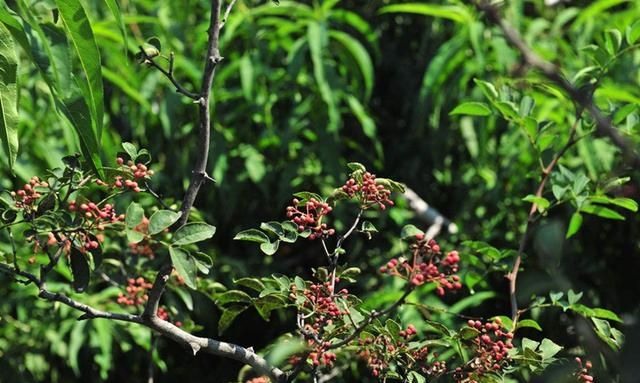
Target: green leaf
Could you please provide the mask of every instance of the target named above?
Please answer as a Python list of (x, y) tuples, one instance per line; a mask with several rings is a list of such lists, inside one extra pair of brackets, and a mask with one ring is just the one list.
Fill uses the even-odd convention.
[(389, 190), (393, 192), (404, 193), (405, 191), (405, 187), (402, 183), (386, 178), (376, 178), (376, 184), (378, 185), (382, 185)]
[(627, 27), (626, 32), (626, 40), (629, 45), (633, 45), (639, 38), (640, 40), (640, 20), (636, 20), (634, 23)]
[(131, 143), (127, 142), (123, 142), (122, 145), (123, 148), (128, 155), (132, 161), (136, 161), (138, 155), (138, 151), (136, 147)]
[(325, 61), (323, 58), (323, 52), (326, 46), (327, 40), (327, 34), (326, 27), (316, 22), (311, 22), (308, 24), (307, 37), (313, 66), (313, 70), (316, 83), (322, 99), (326, 105), (329, 119), (327, 129), (330, 133), (338, 130), (339, 116), (339, 112), (337, 107), (336, 98), (329, 83), (326, 78), (325, 69)]
[(400, 237), (403, 239), (413, 239), (416, 235), (420, 234), (424, 234), (424, 232), (416, 227), (416, 226), (410, 224), (403, 227), (401, 231)]
[(14, 41), (8, 29), (0, 22), (0, 140), (2, 140), (3, 147), (8, 159), (9, 168), (13, 173), (13, 168), (17, 157), (19, 144), (17, 128), (18, 122), (18, 115), (17, 104), (18, 100), (17, 87), (17, 74), (18, 64)]
[(472, 21), (472, 17), (464, 7), (457, 6), (417, 3), (404, 3), (385, 6), (379, 12), (380, 14), (389, 13), (409, 13), (435, 17), (448, 19), (460, 23), (468, 23)]
[(539, 346), (539, 350), (541, 353), (543, 358), (546, 359), (552, 358), (554, 356), (560, 351), (564, 348), (563, 347), (556, 344), (552, 341), (546, 338), (544, 338), (540, 344)]
[(481, 332), (475, 328), (474, 328), (466, 326), (459, 331), (459, 335), (461, 339), (467, 340), (472, 339), (476, 337), (481, 334)]
[(254, 305), (256, 309), (260, 315), (265, 321), (269, 321), (271, 311), (284, 307), (288, 304), (286, 300), (280, 296), (276, 295), (266, 295), (255, 300)]
[(232, 303), (252, 303), (252, 298), (248, 294), (240, 290), (230, 290), (221, 294), (216, 297), (216, 305), (223, 306)]
[(250, 241), (254, 242), (263, 243), (269, 242), (269, 238), (266, 234), (259, 230), (255, 229), (250, 229), (239, 232), (235, 235), (233, 239), (235, 240)]
[(586, 213), (602, 217), (603, 218), (618, 220), (623, 220), (626, 218), (614, 210), (602, 206), (596, 205), (586, 204), (581, 207), (579, 211)]
[(245, 305), (234, 305), (224, 309), (218, 323), (218, 333), (221, 334), (229, 327), (237, 316), (249, 307)]
[(634, 200), (629, 198), (617, 197), (619, 198), (609, 199), (609, 203), (623, 208), (632, 212), (637, 212), (638, 210), (638, 203)]
[(171, 246), (169, 249), (170, 256), (173, 264), (178, 274), (183, 277), (187, 286), (193, 289), (197, 289), (196, 280), (196, 268), (195, 259), (186, 251), (182, 249)]
[(37, 209), (36, 216), (40, 216), (47, 212), (52, 210), (55, 208), (57, 200), (56, 195), (55, 193), (49, 193), (38, 203), (38, 207)]
[(216, 230), (214, 226), (201, 222), (195, 223), (189, 223), (177, 229), (174, 235), (173, 240), (173, 244), (178, 245), (183, 245), (200, 242), (206, 240), (210, 238), (215, 234)]
[(570, 289), (567, 294), (568, 303), (571, 305), (573, 305), (577, 303), (581, 298), (583, 294), (582, 292), (576, 293), (571, 289)]
[(94, 123), (94, 132), (96, 141), (99, 141), (102, 133), (104, 101), (103, 100), (104, 94), (102, 80), (100, 54), (95, 40), (90, 22), (79, 0), (55, 0), (61, 18), (72, 46), (79, 59), (85, 79), (87, 82), (87, 92), (86, 96)]
[(127, 241), (131, 244), (133, 244), (138, 243), (144, 239), (145, 235), (142, 233), (138, 231), (127, 228), (126, 231)]
[(135, 202), (131, 202), (126, 211), (125, 218), (125, 223), (127, 227), (132, 229), (137, 226), (141, 223), (144, 217), (144, 211), (140, 204)]
[(616, 29), (608, 29), (605, 33), (605, 47), (608, 52), (613, 55), (617, 52), (621, 45), (622, 41), (622, 35), (620, 31)]
[(102, 163), (100, 157), (100, 151), (96, 134), (95, 134), (91, 120), (91, 113), (87, 104), (82, 97), (75, 95), (76, 96), (62, 100), (56, 97), (55, 100), (57, 109), (66, 117), (71, 124), (78, 135), (80, 142), (80, 148), (85, 160), (89, 162), (90, 167), (102, 178)]
[(260, 246), (261, 251), (267, 255), (273, 255), (278, 249), (280, 241), (278, 240), (277, 240), (273, 242), (269, 242), (261, 243)]
[(415, 371), (410, 371), (407, 377), (409, 383), (426, 383), (427, 381), (425, 377)]
[(529, 349), (533, 351), (535, 351), (540, 343), (536, 341), (529, 339), (525, 337), (525, 338), (522, 339), (522, 348), (525, 349)]
[(583, 218), (581, 214), (577, 211), (572, 214), (566, 234), (565, 238), (569, 238), (575, 234), (577, 233), (581, 226), (583, 221)]
[(363, 164), (356, 162), (351, 162), (347, 164), (347, 167), (351, 170), (355, 172), (356, 171), (366, 172), (366, 168)]
[(189, 311), (193, 311), (194, 306), (193, 305), (193, 298), (190, 292), (187, 290), (181, 287), (177, 287), (177, 288), (172, 289), (173, 292), (180, 297), (180, 298), (185, 305), (185, 306)]
[(365, 93), (365, 101), (370, 99), (373, 90), (374, 74), (374, 68), (369, 54), (363, 45), (357, 40), (347, 33), (336, 30), (330, 30), (329, 36), (344, 46), (354, 59), (356, 63), (357, 63), (363, 78)]
[(484, 95), (492, 102), (497, 100), (499, 96), (499, 94), (494, 85), (486, 81), (485, 81), (478, 79), (474, 79), (474, 81), (481, 89)]
[(260, 292), (266, 288), (265, 284), (263, 282), (256, 278), (252, 278), (246, 277), (248, 278), (242, 278), (234, 281), (235, 284), (253, 289), (257, 292)]
[(123, 17), (116, 0), (105, 0), (107, 5), (115, 19), (121, 34), (123, 45), (124, 52), (126, 55), (126, 51), (127, 41), (126, 30)]
[(85, 291), (88, 286), (90, 278), (90, 272), (89, 265), (87, 259), (84, 254), (79, 251), (75, 246), (72, 245), (70, 255), (70, 264), (72, 272), (73, 277), (73, 281), (72, 283), (73, 287), (76, 292), (81, 292)]
[(543, 331), (539, 324), (535, 321), (530, 319), (526, 319), (518, 322), (517, 321), (516, 329), (523, 328), (533, 328), (539, 331)]
[(483, 116), (487, 116), (491, 114), (491, 110), (486, 104), (478, 102), (468, 102), (461, 104), (454, 108), (448, 115), (460, 115)]
[(593, 316), (598, 318), (616, 321), (616, 322), (623, 323), (623, 321), (617, 314), (612, 311), (606, 309), (600, 308), (592, 308), (593, 314)]
[[(159, 210), (152, 214), (149, 220), (148, 231), (150, 235), (154, 235), (161, 232), (172, 225), (180, 218), (181, 214), (180, 212), (176, 212), (169, 210)], [(175, 235), (174, 240), (175, 242)]]
[(550, 206), (550, 202), (545, 198), (532, 195), (528, 195), (522, 200), (529, 202), (530, 202), (536, 205), (542, 210), (546, 210)]

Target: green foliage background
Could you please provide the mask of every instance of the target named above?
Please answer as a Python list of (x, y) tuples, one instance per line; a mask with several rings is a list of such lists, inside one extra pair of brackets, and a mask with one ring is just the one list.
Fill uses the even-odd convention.
[[(522, 198), (534, 193), (540, 174), (540, 158), (545, 164), (564, 143), (575, 114), (572, 102), (540, 76), (526, 71), (516, 51), (464, 1), (281, 1), (279, 5), (261, 1), (238, 0), (220, 36), (222, 61), (213, 84), (214, 120), (210, 172), (217, 182), (206, 187), (196, 202), (200, 214), (219, 229), (210, 252), (217, 256), (210, 278), (212, 290), (248, 275), (266, 276), (274, 272), (306, 275), (323, 261), (316, 249), (300, 244), (282, 247), (274, 257), (265, 257), (253, 247), (231, 240), (236, 232), (264, 221), (284, 219), (284, 210), (294, 190), (327, 190), (345, 181), (345, 163), (358, 160), (380, 175), (403, 182), (460, 227), (458, 234), (441, 234), (440, 240), (459, 246), (467, 263), (474, 263), (473, 249), (459, 244), (466, 240), (483, 241), (500, 250), (516, 249), (531, 205)], [(78, 25), (77, 42), (65, 40), (62, 23), (73, 23), (74, 1), (5, 0), (0, 19), (8, 28), (14, 19), (31, 26), (27, 42), (18, 42), (19, 148), (13, 172), (3, 165), (1, 186), (9, 191), (47, 168), (60, 166), (62, 156), (96, 146), (95, 163), (112, 164), (123, 140), (148, 148), (154, 157), (154, 186), (164, 197), (180, 199), (188, 181), (196, 142), (196, 106), (176, 92), (161, 74), (136, 61), (138, 46), (155, 36), (164, 55), (175, 52), (175, 74), (189, 90), (199, 84), (205, 47), (209, 5), (207, 1), (128, 0), (83, 2), (98, 51), (92, 53), (87, 27)], [(581, 348), (596, 362), (599, 381), (636, 381), (639, 367), (634, 361), (640, 349), (638, 269), (640, 265), (638, 216), (619, 210), (627, 220), (607, 220), (585, 213), (579, 233), (565, 240), (565, 233), (576, 207), (566, 202), (538, 221), (526, 251), (525, 268), (519, 278), (519, 299), (524, 305), (531, 296), (572, 289), (583, 293), (583, 303), (613, 310), (625, 320), (626, 343), (619, 353), (602, 342), (581, 317), (560, 311), (532, 312), (548, 337), (576, 352)], [(0, 382), (131, 381), (146, 380), (151, 339), (147, 330), (103, 321), (75, 322), (76, 312), (37, 300), (35, 288), (24, 288), (0, 274)], [(596, 81), (595, 101), (636, 145), (640, 139), (640, 52), (624, 36), (640, 15), (640, 4), (634, 1), (572, 1), (550, 6), (541, 1), (513, 0), (503, 7), (504, 14), (540, 55), (564, 67), (566, 76), (588, 89)], [(551, 185), (567, 185), (578, 196), (575, 178), (587, 177), (587, 190), (595, 194), (616, 177), (631, 176), (631, 182), (608, 190), (608, 194), (639, 200), (638, 169), (630, 168), (607, 138), (595, 136), (587, 125), (579, 127), (582, 138), (560, 162), (570, 173), (554, 174)], [(362, 239), (351, 244), (349, 262), (365, 270), (355, 289), (373, 306), (396, 298), (393, 286), (384, 284), (374, 271), (396, 251), (399, 228), (407, 222), (425, 226), (402, 199), (377, 226), (385, 228), (373, 241)], [(431, 295), (414, 298), (418, 301), (478, 315), (509, 314), (507, 286), (503, 276), (513, 258), (506, 257), (486, 269), (470, 267), (464, 281), (473, 291), (443, 302)], [(241, 366), (205, 355), (194, 356), (161, 339), (153, 356), (158, 381), (193, 380), (206, 376), (217, 381), (234, 381)], [(221, 338), (262, 349), (293, 327), (293, 313), (277, 313), (266, 323), (253, 311), (244, 312)], [(203, 325), (202, 334), (214, 335), (220, 313), (205, 293), (193, 293), (195, 322)], [(79, 140), (75, 129), (62, 118), (80, 95), (95, 94), (80, 131), (90, 138)], [(573, 366), (561, 365), (530, 381), (561, 382)], [(464, 102), (481, 102), (479, 116), (449, 113)], [(413, 308), (400, 312), (404, 322), (420, 321), (420, 313)], [(348, 376), (355, 381), (371, 380), (362, 365)], [(118, 290), (107, 288), (96, 299), (116, 297)], [(492, 83), (499, 95), (494, 96), (476, 80)], [(347, 223), (348, 212), (338, 212), (338, 229)], [(433, 313), (436, 319), (452, 324), (454, 317)], [(0, 251), (11, 252), (4, 236)], [(524, 117), (538, 122), (531, 131)], [(46, 76), (30, 59), (45, 67)]]

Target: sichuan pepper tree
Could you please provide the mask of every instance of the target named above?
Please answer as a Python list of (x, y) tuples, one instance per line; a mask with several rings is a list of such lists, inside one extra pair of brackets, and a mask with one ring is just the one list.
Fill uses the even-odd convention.
[[(608, 343), (619, 348), (622, 335), (610, 322), (621, 321), (616, 314), (601, 308), (591, 308), (578, 303), (581, 294), (570, 291), (537, 298), (528, 307), (519, 307), (515, 298), (517, 278), (530, 225), (553, 205), (542, 194), (552, 172), (566, 190), (557, 193), (555, 205), (566, 202), (578, 203), (579, 212), (615, 218), (610, 206), (636, 211), (635, 201), (607, 196), (604, 189), (588, 190), (586, 180), (557, 164), (564, 153), (575, 143), (577, 126), (585, 125), (612, 139), (627, 160), (637, 164), (637, 156), (627, 140), (619, 134), (594, 103), (562, 75), (557, 67), (534, 55), (493, 6), (483, 2), (476, 4), (503, 32), (509, 42), (520, 50), (525, 60), (575, 100), (577, 107), (568, 140), (543, 167), (539, 187), (526, 200), (532, 203), (525, 231), (517, 252), (504, 254), (480, 242), (466, 244), (488, 260), (442, 246), (416, 227), (408, 224), (397, 236), (400, 244), (378, 268), (380, 283), (397, 285), (397, 296), (382, 307), (366, 307), (360, 297), (350, 291), (349, 284), (355, 282), (361, 270), (350, 265), (355, 254), (348, 253), (344, 244), (355, 235), (377, 236), (376, 219), (394, 205), (394, 198), (405, 190), (401, 183), (374, 175), (360, 163), (349, 163), (344, 183), (325, 196), (311, 192), (297, 192), (279, 219), (238, 233), (234, 239), (255, 242), (266, 255), (275, 255), (281, 245), (300, 241), (315, 249), (325, 265), (313, 269), (313, 280), (294, 275), (250, 276), (235, 281), (237, 289), (219, 288), (206, 278), (213, 264), (212, 257), (199, 249), (216, 234), (215, 227), (190, 214), (200, 190), (211, 178), (207, 173), (211, 136), (211, 87), (217, 65), (223, 63), (219, 50), (219, 33), (235, 2), (231, 2), (223, 13), (221, 1), (212, 0), (206, 57), (199, 90), (188, 90), (174, 75), (174, 54), (164, 57), (155, 39), (139, 47), (140, 64), (161, 72), (198, 110), (198, 141), (189, 185), (180, 204), (169, 203), (151, 186), (154, 174), (150, 153), (127, 142), (111, 167), (103, 165), (97, 145), (102, 127), (101, 83), (95, 80), (100, 57), (79, 1), (55, 1), (66, 33), (74, 45), (87, 85), (78, 87), (76, 97), (65, 97), (42, 61), (33, 60), (57, 100), (57, 111), (68, 119), (78, 134), (83, 156), (64, 157), (64, 166), (33, 177), (17, 190), (4, 192), (1, 218), (13, 251), (4, 255), (0, 268), (17, 283), (36, 286), (38, 298), (68, 306), (82, 313), (77, 319), (128, 322), (149, 328), (158, 335), (179, 343), (194, 354), (201, 351), (242, 362), (253, 370), (241, 380), (256, 382), (326, 381), (335, 378), (354, 359), (369, 370), (372, 377), (387, 381), (503, 382), (541, 372), (560, 360), (562, 348), (547, 337), (537, 341), (520, 335), (523, 329), (541, 329), (538, 323), (526, 316), (533, 310), (558, 308), (590, 319), (598, 334)], [(192, 334), (199, 329), (187, 312), (179, 311), (166, 300), (169, 291), (188, 302), (188, 290), (211, 290), (222, 313), (217, 326), (222, 334), (239, 314), (252, 307), (267, 321), (273, 311), (295, 312), (294, 329), (276, 342), (290, 345), (286, 360), (275, 365), (259, 350)], [(486, 262), (488, 271), (504, 272), (502, 258), (515, 258), (508, 273), (511, 314), (479, 318), (443, 311), (455, 318), (452, 326), (430, 319), (432, 314), (444, 310), (412, 299), (417, 290), (453, 300), (466, 289), (462, 275)], [(26, 26), (10, 13), (3, 12), (3, 40), (28, 45)], [(477, 81), (493, 106), (506, 117), (530, 126), (526, 116), (520, 119), (489, 82)], [(11, 104), (3, 116), (3, 138), (12, 166), (17, 149), (12, 126)], [(331, 226), (335, 209), (355, 210), (350, 225), (342, 232)], [(592, 362), (574, 358), (576, 382), (592, 382)], [(405, 323), (397, 314), (403, 306), (417, 307), (425, 316), (419, 322)], [(469, 104), (457, 107), (454, 114), (482, 115), (489, 107)], [(5, 73), (15, 74), (15, 55), (3, 51)], [(114, 295), (101, 297), (105, 284), (119, 291)], [(151, 195), (155, 204), (142, 203), (138, 195)], [(575, 218), (568, 235), (579, 229), (581, 218)], [(75, 293), (70, 293), (61, 280), (70, 284)]]

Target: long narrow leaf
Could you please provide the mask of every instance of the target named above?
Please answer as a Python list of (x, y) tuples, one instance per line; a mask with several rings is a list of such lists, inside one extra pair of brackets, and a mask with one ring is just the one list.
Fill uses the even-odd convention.
[(18, 122), (17, 107), (17, 72), (18, 64), (14, 41), (8, 29), (2, 24), (0, 24), (0, 138), (7, 156), (10, 169), (12, 170), (16, 160), (18, 151), (18, 141), (17, 126)]
[(97, 142), (101, 136), (104, 109), (103, 100), (104, 94), (102, 80), (100, 55), (95, 40), (89, 20), (79, 0), (56, 0), (60, 16), (66, 29), (72, 46), (79, 59), (87, 84), (86, 88), (89, 107), (92, 116), (95, 139)]
[(339, 115), (336, 103), (335, 97), (327, 80), (325, 75), (323, 55), (323, 48), (326, 44), (326, 29), (318, 23), (313, 22), (308, 25), (308, 37), (311, 56), (313, 64), (314, 74), (316, 82), (322, 98), (326, 105), (329, 118), (328, 131), (334, 132), (338, 129)]
[(123, 17), (117, 2), (114, 0), (104, 0), (108, 8), (109, 8), (115, 19), (121, 34), (123, 43), (123, 49), (126, 55), (127, 48), (126, 47), (127, 38), (126, 35), (126, 30)]
[(374, 77), (374, 68), (369, 54), (361, 43), (348, 34), (337, 30), (334, 30), (329, 33), (330, 37), (339, 42), (351, 54), (358, 65), (364, 80), (365, 90), (365, 99), (369, 100), (373, 91)]

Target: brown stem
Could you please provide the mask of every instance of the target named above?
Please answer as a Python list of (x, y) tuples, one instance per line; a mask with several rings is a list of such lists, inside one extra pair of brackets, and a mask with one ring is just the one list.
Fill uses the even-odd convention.
[(372, 323), (375, 319), (388, 314), (404, 303), (405, 299), (409, 296), (414, 289), (407, 289), (401, 297), (395, 302), (390, 306), (381, 311), (377, 311), (373, 310), (367, 319), (358, 327), (349, 336), (342, 340), (327, 347), (327, 350), (339, 348), (344, 346), (348, 344), (353, 340)]
[[(517, 255), (511, 270), (506, 276), (509, 283), (509, 290), (512, 319), (515, 326), (519, 316), (518, 306), (516, 293), (517, 287), (516, 281), (521, 263), (522, 257), (529, 235), (532, 223), (534, 222), (535, 214), (538, 209), (537, 203), (533, 202), (530, 208), (524, 232), (519, 244)], [(542, 178), (538, 185), (535, 194), (536, 197), (542, 197), (546, 184), (553, 170), (561, 157), (565, 154), (567, 150), (577, 142), (576, 137), (577, 127), (582, 117), (583, 110), (581, 109), (577, 112), (575, 120), (570, 130), (569, 137), (566, 143), (554, 156), (548, 165), (542, 169)]]

